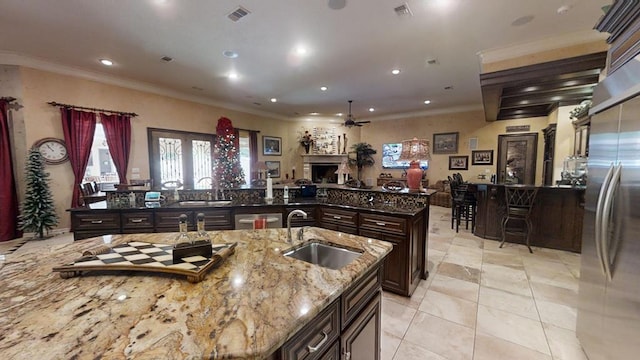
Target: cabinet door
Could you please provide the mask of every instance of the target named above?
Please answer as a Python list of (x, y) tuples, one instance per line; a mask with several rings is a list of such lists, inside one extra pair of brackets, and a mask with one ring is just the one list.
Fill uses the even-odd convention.
[(333, 341), (337, 339), (340, 333), (339, 308), (339, 300), (330, 305), (306, 325), (293, 337), (284, 344), (281, 349), (281, 360), (308, 360), (321, 358), (325, 353), (333, 345)]
[(408, 265), (409, 259), (407, 245), (407, 241), (405, 237), (367, 230), (361, 229), (358, 235), (386, 241), (393, 244), (393, 250), (386, 256), (384, 263), (382, 288), (386, 290), (405, 295), (409, 295), (408, 280)]
[(205, 230), (228, 230), (233, 229), (233, 223), (231, 219), (231, 209), (222, 209), (220, 210), (211, 210), (195, 211), (194, 214), (203, 213), (205, 217)]
[(290, 212), (294, 210), (299, 209), (303, 211), (307, 214), (307, 218), (305, 219), (299, 216), (292, 217), (291, 222), (291, 226), (293, 227), (312, 226), (316, 226), (317, 222), (317, 206), (297, 206), (287, 207), (285, 211), (286, 211), (285, 218), (286, 219)]
[(347, 329), (341, 336), (341, 351), (343, 360), (380, 360), (381, 319), (381, 308), (380, 304), (381, 298), (380, 291), (377, 294), (351, 325)]
[(154, 217), (155, 219), (155, 228), (156, 232), (179, 232), (179, 217), (183, 214), (187, 215), (187, 219), (188, 229), (191, 231), (195, 230), (195, 225), (193, 221), (193, 212), (187, 210), (183, 211), (179, 211), (171, 210), (169, 211), (157, 210)]
[(154, 215), (152, 210), (144, 210), (140, 211), (124, 211), (121, 213), (122, 229), (123, 233), (132, 233), (153, 232), (154, 220)]

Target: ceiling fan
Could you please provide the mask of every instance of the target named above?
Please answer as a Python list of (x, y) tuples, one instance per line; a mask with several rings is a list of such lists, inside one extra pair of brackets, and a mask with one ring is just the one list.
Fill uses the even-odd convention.
[(355, 121), (355, 119), (352, 115), (351, 110), (351, 105), (353, 101), (354, 100), (349, 100), (349, 113), (343, 125), (349, 128), (353, 127), (354, 126), (362, 126), (362, 124), (370, 123), (370, 121)]

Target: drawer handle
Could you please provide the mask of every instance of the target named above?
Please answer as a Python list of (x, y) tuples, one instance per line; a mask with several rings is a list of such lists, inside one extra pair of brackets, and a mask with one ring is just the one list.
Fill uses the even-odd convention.
[(102, 224), (103, 222), (103, 220), (93, 220), (92, 219), (91, 224)]
[(334, 215), (333, 218), (339, 220), (343, 218), (340, 216)]
[(141, 223), (145, 220), (143, 219), (130, 219), (130, 222), (135, 223)]
[(381, 226), (386, 226), (386, 223), (382, 222), (376, 222), (376, 225)]
[(313, 353), (319, 350), (322, 346), (327, 340), (328, 338), (328, 334), (324, 331), (322, 331), (323, 337), (323, 339), (314, 347), (308, 345), (308, 349), (309, 353)]

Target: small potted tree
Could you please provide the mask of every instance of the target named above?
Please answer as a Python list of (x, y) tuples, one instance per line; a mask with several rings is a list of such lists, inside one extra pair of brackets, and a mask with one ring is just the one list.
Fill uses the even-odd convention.
[(355, 158), (349, 158), (349, 164), (357, 166), (358, 174), (358, 179), (361, 180), (361, 172), (364, 166), (372, 166), (376, 162), (372, 156), (378, 152), (370, 146), (372, 145), (363, 142), (354, 144), (351, 148), (352, 150), (351, 154), (355, 154)]

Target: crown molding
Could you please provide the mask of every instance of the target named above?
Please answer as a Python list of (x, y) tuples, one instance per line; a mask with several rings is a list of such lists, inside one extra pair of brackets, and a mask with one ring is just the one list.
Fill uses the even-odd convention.
[(601, 33), (595, 30), (578, 31), (560, 36), (551, 38), (547, 38), (506, 47), (493, 49), (484, 50), (477, 53), (481, 64), (486, 64), (520, 57), (545, 51), (553, 50), (581, 44), (585, 44), (593, 42), (601, 41), (605, 44), (608, 34)]
[(192, 95), (144, 82), (124, 78), (120, 78), (115, 76), (57, 63), (41, 58), (23, 55), (11, 52), (0, 51), (0, 64), (20, 66), (27, 67), (58, 74), (76, 77), (97, 82), (155, 94), (192, 102), (250, 114), (260, 116), (281, 120), (291, 121), (291, 117), (285, 117), (280, 115), (216, 101), (204, 97)]

